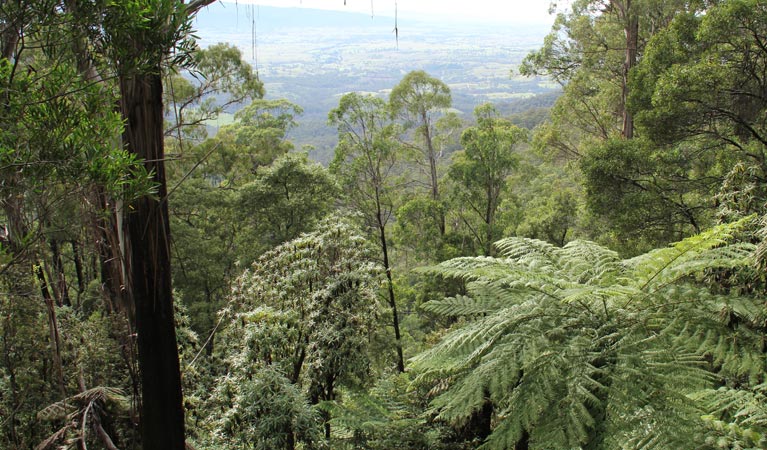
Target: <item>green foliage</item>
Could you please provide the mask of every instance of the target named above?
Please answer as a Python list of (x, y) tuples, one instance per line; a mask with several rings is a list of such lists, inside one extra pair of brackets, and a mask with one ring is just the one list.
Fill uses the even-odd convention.
[(525, 237), (543, 240), (562, 247), (568, 241), (589, 235), (585, 224), (583, 191), (578, 171), (571, 167), (563, 167), (538, 160), (527, 153), (520, 166), (520, 170), (508, 180), (510, 188), (514, 195), (506, 201), (514, 203), (515, 207), (511, 212), (514, 216), (504, 219), (507, 224), (504, 235)]
[(580, 161), (589, 211), (620, 236), (629, 236), (619, 249), (634, 253), (698, 232), (712, 221), (713, 204), (711, 198), (718, 187), (717, 162), (702, 148), (704, 144), (692, 142), (672, 148), (659, 148), (641, 137), (630, 140), (616, 138), (605, 141), (602, 145), (592, 147)]
[(232, 407), (227, 409), (221, 421), (221, 429), (218, 433), (220, 437), (213, 448), (250, 449), (257, 450), (292, 449), (295, 441), (302, 442), (308, 448), (321, 448), (316, 443), (321, 440), (319, 414), (310, 408), (297, 386), (273, 367), (262, 367), (250, 377), (233, 385), (230, 380), (223, 380), (223, 384), (230, 389), (235, 389), (237, 393)]
[(240, 183), (243, 177), (247, 177), (255, 172), (258, 167), (268, 165), (278, 157), (292, 150), (293, 146), (287, 139), (288, 132), (296, 126), (295, 117), (303, 112), (300, 107), (285, 100), (268, 100), (258, 99), (235, 114), (235, 123), (221, 128), (213, 141), (218, 147), (216, 157), (220, 166), (217, 172), (219, 176), (226, 176), (226, 180), (232, 184)]
[(193, 63), (189, 71), (177, 74), (169, 74), (165, 80), (164, 101), (167, 112), (175, 118), (172, 128), (166, 128), (166, 136), (196, 139), (206, 136), (204, 126), (205, 122), (214, 119), (231, 107), (240, 105), (248, 99), (253, 100), (262, 98), (264, 94), (263, 84), (248, 63), (242, 59), (241, 51), (236, 47), (226, 43), (219, 43), (193, 53)]
[(256, 238), (266, 250), (296, 237), (303, 233), (312, 230), (318, 221), (327, 215), (340, 192), (336, 183), (325, 168), (316, 163), (310, 162), (306, 154), (287, 154), (280, 157), (267, 167), (260, 167), (256, 172), (253, 181), (244, 185), (238, 190), (236, 202), (240, 225), (249, 224), (253, 227), (248, 234), (248, 239)]
[(396, 212), (397, 221), (394, 229), (393, 238), (402, 252), (411, 250), (416, 261), (440, 261), (456, 255), (457, 252), (445, 243), (440, 235), (440, 228), (439, 217), (444, 216), (447, 211), (443, 202), (437, 202), (424, 195), (419, 195), (409, 199), (400, 206)]
[(390, 221), (394, 210), (396, 173), (400, 154), (400, 149), (394, 138), (396, 130), (391, 121), (384, 101), (375, 97), (352, 93), (343, 96), (339, 102), (339, 106), (330, 112), (328, 118), (330, 123), (337, 126), (339, 134), (339, 142), (329, 169), (336, 176), (349, 202), (355, 210), (363, 214), (371, 227), (382, 228)]
[(443, 82), (430, 76), (423, 70), (410, 72), (391, 90), (389, 102), (393, 110), (407, 118), (414, 123), (418, 123), (418, 127), (432, 127), (434, 120), (431, 116), (443, 109), (449, 108), (452, 102), (449, 87)]
[[(30, 448), (38, 444), (37, 439), (43, 439), (33, 432), (36, 421), (36, 414), (40, 407), (56, 400), (45, 377), (40, 376), (45, 370), (50, 348), (47, 342), (44, 306), (33, 293), (34, 285), (28, 274), (23, 272), (15, 265), (4, 269), (4, 276), (0, 280), (3, 291), (9, 293), (0, 297), (0, 347), (2, 354), (0, 361), (0, 414), (5, 418), (0, 429), (0, 446), (11, 449)], [(41, 356), (31, 358), (31, 354)]]
[[(186, 155), (194, 158), (200, 165), (179, 165), (173, 173), (179, 184), (172, 194), (169, 204), (174, 242), (174, 284), (189, 307), (193, 328), (204, 335), (210, 333), (217, 320), (216, 315), (230, 289), (230, 283), (242, 265), (248, 265), (265, 251), (310, 229), (328, 212), (336, 187), (325, 169), (309, 163), (304, 155), (283, 155), (291, 145), (283, 138), (294, 122), (291, 111), (298, 111), (289, 104), (281, 101), (258, 102), (241, 111), (242, 122), (236, 122), (217, 136), (185, 151)], [(241, 132), (253, 136), (263, 133), (267, 140), (248, 142), (244, 137), (242, 146), (231, 139)], [(260, 142), (266, 147), (253, 147)], [(270, 165), (262, 166), (260, 160)], [(272, 157), (278, 160), (271, 164)]]
[(608, 2), (584, 0), (571, 3), (567, 11), (559, 14), (541, 49), (530, 53), (520, 70), (527, 75), (547, 74), (563, 85), (563, 93), (552, 110), (551, 119), (537, 130), (534, 145), (544, 156), (577, 160), (583, 172), (592, 238), (632, 255), (700, 231), (713, 223), (715, 204), (711, 200), (732, 162), (699, 134), (687, 134), (693, 139), (678, 145), (672, 140), (658, 138), (677, 135), (690, 123), (702, 119), (700, 105), (694, 100), (716, 95), (710, 89), (719, 75), (710, 68), (698, 74), (709, 86), (681, 80), (679, 85), (697, 92), (691, 96), (690, 109), (684, 112), (680, 99), (659, 91), (665, 89), (661, 74), (668, 67), (671, 71), (689, 61), (698, 61), (703, 47), (694, 42), (696, 23), (708, 15), (706, 2), (638, 0)]
[[(492, 403), (493, 430), (482, 448), (508, 448), (524, 444), (536, 448), (677, 448), (689, 446), (705, 434), (701, 405), (686, 396), (711, 386), (712, 373), (706, 370), (705, 355), (725, 355), (734, 349), (723, 350), (710, 342), (725, 343), (733, 334), (716, 316), (730, 304), (750, 303), (748, 298), (715, 296), (691, 279), (712, 268), (731, 269), (750, 264), (752, 245), (723, 243), (745, 224), (741, 222), (715, 229), (628, 260), (621, 260), (616, 253), (586, 241), (574, 241), (561, 248), (539, 241), (512, 237), (498, 242), (499, 258), (458, 258), (428, 269), (432, 273), (468, 281), (469, 296), (429, 302), (423, 308), (431, 312), (466, 317), (438, 345), (415, 358), (420, 382), (436, 385), (433, 406), (440, 419), (457, 426), (466, 423)], [(742, 362), (761, 352), (757, 337), (744, 330), (747, 336), (737, 359)]]
[(402, 148), (395, 139), (399, 128), (392, 122), (386, 103), (378, 97), (350, 92), (340, 98), (338, 107), (330, 111), (327, 120), (338, 128), (339, 140), (330, 169), (337, 178), (345, 194), (344, 199), (347, 206), (361, 216), (369, 230), (375, 235), (381, 250), (381, 261), (387, 278), (388, 302), (392, 312), (392, 324), (395, 337), (398, 371), (404, 372), (404, 358), (401, 343), (401, 334), (392, 274), (387, 226), (393, 216), (398, 195), (398, 183)]
[[(761, 3), (748, 0), (735, 0), (710, 5), (705, 14), (680, 14), (648, 43), (647, 56), (632, 75), (632, 82), (636, 87), (630, 103), (636, 111), (637, 122), (656, 146), (687, 160), (703, 161), (715, 170), (687, 174), (693, 184), (717, 182), (720, 186), (717, 200), (720, 220), (732, 220), (756, 212), (761, 214), (766, 196), (756, 180), (765, 174), (764, 155), (765, 133), (763, 117), (767, 108), (764, 78), (760, 76), (767, 64), (767, 56), (760, 36), (764, 36), (767, 12)], [(676, 177), (661, 174), (662, 179), (681, 186)], [(699, 195), (710, 196), (712, 191), (698, 189)]]
[[(518, 157), (514, 150), (521, 143), (527, 139), (526, 131), (497, 116), (497, 111), (490, 103), (476, 107), (475, 114), (477, 125), (466, 129), (461, 136), (461, 143), (465, 150), (454, 154), (452, 163), (449, 169), (449, 176), (456, 186), (455, 195), (457, 201), (468, 205), (469, 211), (467, 215), (473, 218), (477, 224), (469, 227), (479, 247), (483, 248), (485, 255), (490, 255), (492, 248), (492, 243), (498, 236), (501, 229), (496, 222), (496, 214), (501, 203), (501, 196), (506, 186), (506, 179), (518, 165)], [(464, 217), (464, 222), (468, 224), (470, 219)]]
[(214, 81), (220, 85), (219, 89), (229, 93), (233, 98), (248, 98), (254, 99), (263, 97), (264, 91), (263, 85), (254, 72), (252, 67), (242, 59), (242, 52), (236, 47), (227, 43), (219, 43), (198, 51), (194, 53), (196, 75), (202, 78), (206, 83), (213, 84)]
[[(135, 0), (121, 1), (109, 0), (104, 3), (103, 18), (103, 44), (109, 60), (116, 63), (120, 72), (128, 76), (138, 73), (153, 73), (159, 75), (160, 64), (170, 58), (170, 66), (184, 66), (192, 63), (192, 53), (197, 47), (192, 35), (191, 20), (184, 2), (180, 0)], [(146, 47), (146, 43), (152, 43), (151, 49)]]
[[(237, 280), (228, 306), (223, 313), (233, 318), (221, 338), (227, 369), (217, 382), (220, 387), (208, 401), (213, 413), (217, 407), (235, 410), (236, 419), (226, 419), (215, 428), (242, 443), (254, 438), (252, 432), (256, 429), (259, 439), (266, 443), (273, 430), (279, 430), (272, 445), (285, 445), (282, 440), (292, 433), (306, 442), (313, 442), (309, 424), (316, 423), (316, 415), (300, 405), (336, 401), (337, 388), (361, 386), (369, 377), (369, 348), (379, 310), (377, 291), (380, 286), (380, 268), (372, 259), (371, 248), (347, 219), (335, 216), (320, 222), (317, 231), (303, 235), (264, 254)], [(274, 404), (299, 408), (286, 411), (269, 410), (269, 399), (258, 399), (261, 387), (252, 383), (263, 375), (275, 388)], [(292, 417), (291, 422), (308, 416), (315, 417), (302, 425), (291, 425), (280, 417)], [(254, 423), (257, 417), (249, 414), (272, 414), (276, 414), (262, 425)], [(299, 429), (305, 429), (308, 437), (301, 438)]]
[(339, 449), (363, 448), (373, 450), (385, 450), (395, 448), (405, 450), (431, 448), (436, 448), (438, 434), (437, 430), (430, 430), (421, 412), (424, 405), (420, 404), (422, 397), (421, 393), (412, 390), (410, 377), (406, 374), (397, 374), (380, 379), (377, 384), (364, 392), (346, 392), (344, 403), (333, 408), (334, 448)]
[[(246, 327), (239, 332), (258, 333), (262, 326), (272, 327), (269, 322), (263, 323), (258, 312), (261, 305), (274, 308), (289, 321), (279, 320), (273, 326), (287, 326), (294, 330), (283, 335), (289, 339), (287, 346), (264, 346), (260, 339), (244, 338), (250, 344), (244, 349), (246, 355), (255, 352), (249, 360), (268, 364), (275, 363), (294, 383), (305, 377), (309, 391), (317, 389), (331, 395), (331, 399), (319, 393), (317, 399), (332, 400), (333, 383), (353, 383), (366, 377), (366, 350), (373, 322), (379, 308), (376, 292), (378, 285), (379, 268), (372, 259), (371, 249), (349, 222), (338, 217), (331, 217), (318, 226), (318, 231), (306, 234), (265, 253), (253, 266), (252, 271), (245, 272), (238, 280), (232, 296), (233, 305), (238, 305), (239, 320)], [(277, 348), (285, 348), (285, 353), (277, 352)], [(262, 358), (255, 358), (260, 350)]]
[(217, 390), (232, 401), (230, 405), (225, 405), (223, 413), (217, 424), (217, 429), (209, 444), (202, 443), (201, 447), (215, 449), (286, 450), (295, 448), (296, 442), (304, 443), (304, 448), (315, 449), (322, 448), (319, 416), (307, 403), (297, 386), (291, 382), (274, 367), (261, 367), (245, 379), (234, 379), (227, 377), (219, 381)]
[(16, 179), (6, 190), (15, 189), (19, 192), (39, 193), (43, 186), (50, 189), (55, 185), (67, 185), (64, 189), (68, 195), (78, 195), (82, 185), (95, 182), (110, 194), (128, 199), (151, 191), (153, 187), (149, 176), (138, 161), (126, 151), (115, 147), (113, 138), (123, 130), (121, 120), (110, 101), (117, 101), (109, 88), (83, 79), (72, 64), (66, 61), (53, 60), (39, 53), (25, 62), (41, 67), (44, 72), (36, 75), (16, 70), (6, 61), (0, 64), (0, 85), (6, 92), (15, 94), (7, 98), (0, 121), (4, 130), (0, 134), (0, 172), (5, 180)]
[(236, 275), (236, 265), (239, 256), (238, 239), (243, 232), (236, 220), (235, 207), (235, 192), (218, 186), (214, 186), (206, 179), (199, 177), (192, 177), (183, 182), (173, 194), (169, 203), (174, 256), (173, 277), (174, 285), (180, 294), (180, 298), (190, 309), (193, 328), (202, 334), (207, 334), (213, 327), (216, 320), (216, 313), (223, 304), (224, 299), (229, 292), (231, 279)]
[(708, 427), (713, 431), (706, 442), (713, 447), (724, 448), (764, 448), (767, 444), (767, 399), (765, 395), (767, 386), (763, 383), (750, 389), (736, 389), (725, 387), (701, 391), (694, 396), (703, 402), (708, 410), (714, 413), (703, 417)]
[[(402, 120), (405, 130), (412, 129), (412, 134), (402, 144), (410, 150), (408, 156), (420, 168), (419, 173), (412, 174), (414, 184), (423, 184), (433, 205), (419, 215), (410, 214), (409, 221), (416, 227), (424, 229), (432, 228), (432, 222), (436, 227), (436, 233), (429, 239), (436, 242), (432, 249), (413, 247), (420, 251), (439, 251), (446, 231), (446, 213), (440, 189), (443, 173), (442, 161), (445, 156), (445, 150), (451, 146), (455, 140), (455, 135), (460, 126), (460, 121), (456, 114), (448, 111), (452, 104), (452, 99), (449, 87), (442, 81), (432, 77), (423, 71), (411, 71), (392, 90), (389, 97), (389, 105), (394, 115)], [(414, 209), (409, 207), (410, 213)]]

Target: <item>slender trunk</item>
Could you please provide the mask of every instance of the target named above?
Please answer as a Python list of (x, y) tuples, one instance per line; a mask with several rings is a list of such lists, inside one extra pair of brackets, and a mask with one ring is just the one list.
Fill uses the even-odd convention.
[(71, 306), (71, 302), (68, 291), (68, 288), (65, 275), (64, 266), (58, 241), (54, 238), (49, 239), (49, 246), (51, 250), (54, 271), (57, 284), (57, 291), (58, 295), (57, 298), (59, 305)]
[(123, 139), (129, 150), (143, 160), (147, 172), (151, 173), (158, 188), (156, 196), (144, 196), (134, 201), (125, 217), (126, 261), (128, 279), (126, 292), (134, 305), (142, 395), (140, 430), (144, 450), (185, 450), (184, 415), (179, 361), (175, 329), (171, 283), (168, 210), (166, 201), (167, 191), (164, 166), (162, 86), (159, 67), (152, 73), (122, 75), (119, 81), (122, 101), (121, 108), (125, 124)]
[[(424, 129), (424, 138), (426, 142), (430, 168), (431, 194), (432, 199), (438, 206), (440, 201), (440, 195), (439, 191), (437, 165), (438, 164), (436, 151), (435, 151), (430, 130), (428, 118), (425, 111), (421, 113), (421, 117)], [(441, 237), (444, 237), (446, 230), (446, 222), (445, 215), (440, 206), (438, 213), (437, 221)]]
[(523, 430), (522, 436), (520, 438), (515, 445), (514, 450), (528, 450), (529, 448), (529, 441), (530, 437), (528, 432), (526, 431), (528, 430)]
[(496, 197), (492, 186), (488, 186), (486, 191), (487, 197), (487, 201), (484, 220), (486, 228), (485, 235), (484, 252), (484, 256), (491, 256), (492, 252), (493, 238), (493, 232), (495, 209), (494, 205), (496, 201), (494, 197)]
[[(333, 370), (326, 374), (326, 386), (325, 399), (323, 400), (330, 401), (335, 400), (335, 395), (334, 391), (335, 385), (335, 381), (334, 370)], [(325, 437), (328, 442), (331, 437), (331, 432), (330, 415), (327, 411), (327, 417), (324, 423), (325, 433)]]
[(385, 226), (379, 224), (380, 239), (382, 247), (384, 268), (386, 273), (389, 302), (391, 308), (393, 325), (395, 337), (397, 356), (397, 370), (401, 373), (405, 371), (404, 360), (401, 341), (401, 336), (396, 301), (394, 292), (392, 275), (389, 261), (387, 241), (385, 230)]
[(106, 309), (109, 313), (124, 310), (132, 321), (132, 307), (126, 304), (123, 294), (124, 281), (123, 272), (123, 258), (117, 231), (114, 208), (103, 189), (99, 188), (96, 192), (100, 213), (96, 219), (96, 227), (98, 235), (97, 242), (101, 284), (104, 295)]
[(19, 40), (21, 21), (20, 17), (10, 17), (4, 24), (0, 24), (0, 57), (10, 60), (14, 58)]
[(4, 420), (2, 426), (6, 429), (5, 433), (9, 442), (18, 445), (19, 441), (17, 430), (18, 421), (16, 415), (20, 408), (21, 398), (20, 394), (21, 390), (16, 378), (16, 367), (13, 356), (18, 354), (13, 343), (16, 339), (14, 314), (9, 311), (5, 316), (0, 328), (3, 334), (2, 338), (3, 348), (3, 367), (8, 377), (8, 382), (10, 389), (10, 407), (8, 410), (8, 417)]
[(55, 307), (55, 301), (49, 290), (43, 269), (41, 265), (36, 265), (35, 273), (40, 284), (41, 293), (46, 306), (46, 311), (48, 319), (49, 333), (51, 342), (52, 358), (55, 373), (54, 374), (55, 382), (58, 386), (61, 396), (66, 398), (66, 390), (63, 372), (63, 365), (61, 355), (61, 346)]
[(77, 280), (77, 299), (78, 305), (79, 307), (80, 297), (85, 291), (87, 283), (85, 277), (79, 243), (74, 239), (70, 241), (72, 249), (73, 254), (73, 258)]

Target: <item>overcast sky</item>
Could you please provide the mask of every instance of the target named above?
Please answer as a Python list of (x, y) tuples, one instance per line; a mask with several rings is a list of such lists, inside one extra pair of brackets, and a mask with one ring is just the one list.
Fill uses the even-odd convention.
[[(396, 0), (399, 17), (410, 19), (423, 19), (427, 17), (439, 18), (444, 17), (456, 20), (466, 19), (510, 23), (553, 23), (553, 16), (548, 14), (550, 0)], [(252, 4), (268, 6), (297, 7), (371, 13), (371, 7), (375, 15), (388, 16), (394, 16), (394, 10), (395, 0), (328, 0), (236, 0), (240, 4)]]

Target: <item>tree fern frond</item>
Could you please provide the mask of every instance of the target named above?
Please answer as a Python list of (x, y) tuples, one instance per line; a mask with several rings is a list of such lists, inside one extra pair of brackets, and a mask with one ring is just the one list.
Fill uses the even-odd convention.
[(73, 413), (77, 412), (77, 407), (68, 402), (67, 400), (59, 401), (47, 406), (38, 412), (37, 416), (39, 420), (52, 421), (56, 420), (67, 419)]
[(49, 436), (43, 441), (35, 447), (35, 450), (46, 450), (52, 447), (60, 441), (64, 439), (67, 435), (77, 424), (69, 423)]
[(702, 417), (709, 430), (709, 440), (726, 445), (730, 448), (767, 448), (767, 384), (763, 383), (752, 388), (741, 388), (737, 389), (726, 387), (702, 390), (689, 396), (698, 401), (708, 413)]
[(443, 262), (436, 266), (420, 268), (415, 270), (432, 274), (461, 279), (468, 281), (483, 278), (495, 279), (506, 274), (508, 270), (508, 262), (494, 258), (488, 257), (466, 257), (462, 258), (456, 258)]
[(84, 391), (72, 397), (72, 399), (82, 402), (92, 403), (98, 401), (106, 403), (111, 403), (121, 405), (128, 405), (129, 400), (121, 389), (117, 388), (102, 386), (98, 386)]
[(101, 386), (97, 386), (47, 406), (36, 414), (38, 419), (49, 421), (69, 418), (72, 414), (76, 414), (83, 409), (90, 403), (99, 402), (118, 406), (121, 410), (126, 411), (130, 408), (129, 401), (121, 389)]
[(493, 431), (482, 448), (514, 448), (525, 435), (533, 448), (682, 448), (693, 441), (702, 445), (703, 427), (698, 401), (686, 396), (713, 384), (712, 364), (723, 367), (723, 373), (764, 373), (764, 358), (757, 360), (758, 341), (748, 330), (740, 330), (739, 323), (757, 323), (766, 317), (758, 303), (731, 295), (714, 295), (695, 281), (712, 268), (739, 268), (750, 264), (754, 247), (749, 244), (725, 244), (744, 225), (742, 221), (718, 227), (670, 246), (627, 260), (620, 260), (617, 254), (588, 241), (573, 241), (563, 248), (532, 239), (508, 238), (496, 243), (502, 258), (459, 258), (424, 270), (429, 273), (466, 280), (467, 295), (425, 304), (423, 308), (442, 315), (465, 317), (438, 344), (412, 360), (422, 382), (441, 376), (450, 381), (431, 404), (443, 421), (462, 423), (490, 400), (496, 411)]
[(618, 253), (601, 246), (591, 241), (576, 240), (568, 243), (561, 249), (561, 257), (565, 260), (564, 268), (572, 277), (585, 284), (594, 283), (605, 284), (612, 283), (614, 278), (621, 274), (623, 267)]
[[(751, 216), (730, 224), (724, 224), (685, 239), (668, 247), (654, 250), (626, 261), (625, 266), (630, 270), (626, 277), (641, 286), (643, 290), (651, 285), (664, 285), (677, 280), (682, 276), (689, 275), (693, 269), (692, 267), (686, 272), (677, 269), (697, 260), (702, 261), (706, 259), (704, 252), (724, 245), (739, 230), (744, 228), (752, 220)], [(723, 257), (719, 263), (723, 263), (727, 260)], [(741, 264), (745, 263), (737, 257)]]
[[(498, 313), (487, 317), (482, 318), (446, 335), (439, 344), (412, 359), (413, 366), (419, 367), (423, 362), (441, 372), (449, 372), (459, 370), (472, 364), (480, 358), (488, 348), (492, 346), (495, 340), (507, 334), (515, 326), (515, 322), (509, 322), (503, 314)], [(510, 309), (522, 310), (522, 307), (514, 307)], [(519, 319), (524, 319), (525, 315), (520, 315)]]
[(442, 300), (432, 300), (420, 306), (425, 311), (444, 316), (467, 316), (485, 314), (497, 310), (501, 302), (494, 298), (485, 296), (476, 299), (468, 296), (455, 296), (457, 297), (446, 298)]
[[(519, 260), (526, 258), (530, 258), (542, 262), (540, 265), (545, 266), (559, 266), (559, 258), (556, 256), (559, 250), (556, 246), (545, 241), (530, 238), (512, 237), (496, 241), (495, 246), (501, 255), (508, 259)], [(542, 263), (548, 260), (548, 264)]]
[(464, 424), (475, 412), (480, 410), (485, 405), (486, 399), (484, 386), (478, 383), (473, 382), (472, 377), (466, 377), (457, 384), (451, 387), (450, 395), (443, 395), (438, 397), (432, 402), (432, 406), (441, 411), (437, 418), (453, 425), (460, 426)]

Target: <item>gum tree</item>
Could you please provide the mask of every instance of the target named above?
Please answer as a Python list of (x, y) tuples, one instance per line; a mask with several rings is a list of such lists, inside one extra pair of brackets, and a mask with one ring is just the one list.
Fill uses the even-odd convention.
[(387, 278), (388, 301), (392, 312), (392, 323), (396, 339), (397, 367), (400, 372), (404, 372), (404, 361), (396, 300), (394, 291), (389, 254), (389, 240), (387, 234), (387, 226), (393, 217), (396, 194), (396, 177), (400, 154), (400, 149), (395, 139), (396, 129), (390, 118), (385, 102), (379, 98), (355, 93), (345, 94), (340, 100), (339, 105), (329, 113), (329, 122), (337, 127), (339, 135), (339, 142), (330, 168), (347, 194), (346, 198), (349, 206), (363, 215), (369, 227), (376, 230), (382, 253), (382, 260)]

